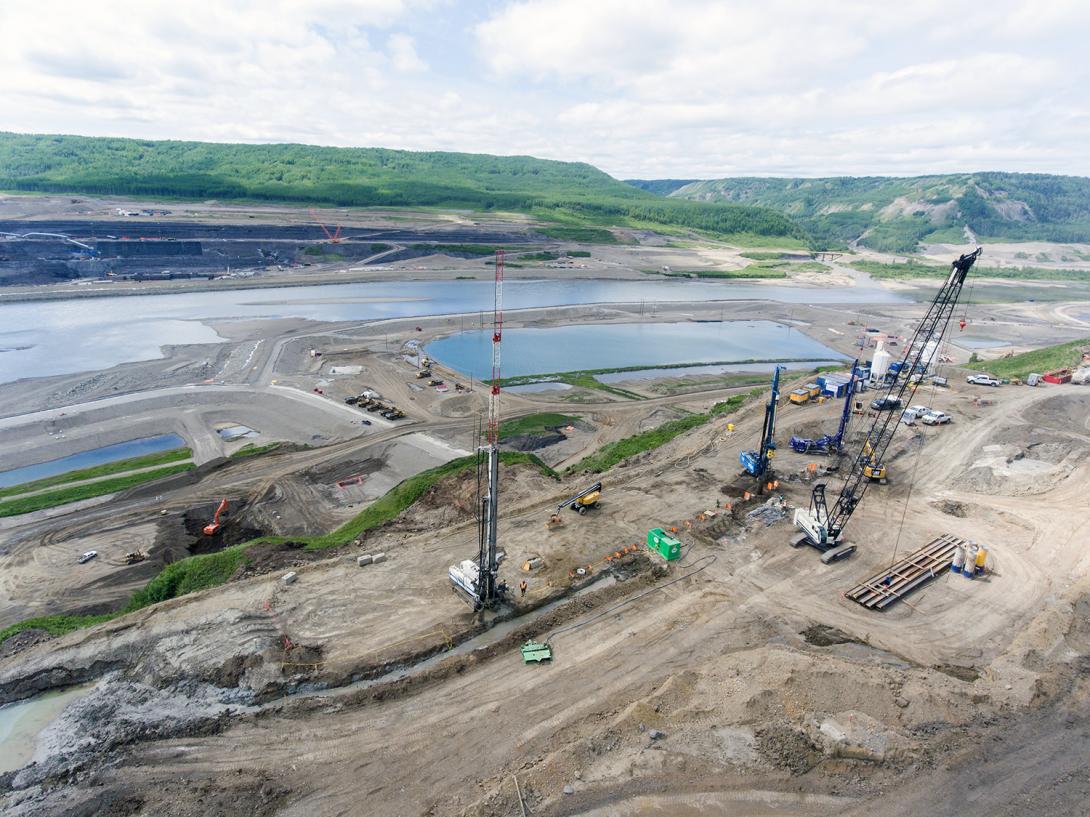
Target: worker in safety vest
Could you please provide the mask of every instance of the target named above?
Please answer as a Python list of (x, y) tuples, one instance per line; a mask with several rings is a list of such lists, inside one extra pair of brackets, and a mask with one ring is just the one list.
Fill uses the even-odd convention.
[(528, 582), (524, 579), (520, 581), (520, 592), (521, 596), (525, 596), (528, 587), (527, 583)]

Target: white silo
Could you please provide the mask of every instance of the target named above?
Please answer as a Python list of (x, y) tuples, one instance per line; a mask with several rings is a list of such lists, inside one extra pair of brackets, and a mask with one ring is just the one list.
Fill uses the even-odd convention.
[(871, 365), (871, 378), (872, 382), (879, 382), (884, 381), (887, 372), (892, 358), (891, 354), (884, 349), (884, 343), (879, 341), (876, 348)]

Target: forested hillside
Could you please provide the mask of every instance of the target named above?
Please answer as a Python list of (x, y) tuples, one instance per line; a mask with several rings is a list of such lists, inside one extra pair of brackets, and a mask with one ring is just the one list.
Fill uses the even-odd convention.
[(676, 190), (687, 185), (698, 183), (701, 180), (667, 179), (653, 180), (635, 179), (625, 180), (625, 183), (643, 190), (659, 195), (667, 196)]
[[(1040, 240), (1060, 242), (1090, 242), (1090, 178), (1040, 174), (976, 173), (906, 178), (870, 177), (840, 177), (807, 179), (737, 178), (695, 182), (670, 190), (670, 198), (710, 202), (729, 202), (767, 206), (791, 217), (812, 235), (817, 247), (842, 247), (853, 241), (883, 251), (910, 252), (921, 242), (964, 242), (966, 225), (981, 240)], [(640, 188), (654, 189), (641, 181)]]
[(719, 202), (707, 203), (664, 198), (620, 182), (588, 164), (462, 153), (401, 151), (373, 148), (333, 148), (292, 144), (252, 145), (0, 133), (0, 189), (43, 192), (80, 192), (89, 194), (294, 202), (344, 206), (432, 206), (486, 210), (516, 210), (567, 223), (628, 226), (657, 226), (698, 229), (721, 235), (748, 234), (805, 241), (809, 238), (791, 219), (768, 209)]

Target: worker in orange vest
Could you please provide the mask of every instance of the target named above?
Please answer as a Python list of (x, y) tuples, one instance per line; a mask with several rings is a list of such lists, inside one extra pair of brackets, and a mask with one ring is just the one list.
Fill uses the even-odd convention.
[(519, 587), (521, 596), (525, 596), (528, 587), (527, 582), (524, 578), (520, 583)]

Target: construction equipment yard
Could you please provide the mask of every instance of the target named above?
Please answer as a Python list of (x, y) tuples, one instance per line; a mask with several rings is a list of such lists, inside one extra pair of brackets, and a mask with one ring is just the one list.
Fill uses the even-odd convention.
[[(795, 405), (787, 395), (815, 378), (811, 372), (778, 371), (779, 408), (769, 416), (768, 372), (742, 386), (689, 375), (559, 391), (500, 392), (487, 445), (498, 465), (492, 504), (501, 561), (477, 523), (484, 489), (471, 461), (487, 422), (490, 388), (432, 360), (429, 369), (444, 391), (416, 377), (427, 342), (460, 330), (463, 315), (331, 324), (305, 321), (223, 323), (215, 351), (178, 346), (166, 359), (0, 386), (0, 442), (13, 467), (149, 433), (178, 432), (192, 450), (195, 470), (101, 497), (0, 520), (0, 629), (31, 617), (115, 613), (165, 567), (188, 557), (246, 548), (229, 580), (54, 637), (32, 627), (0, 643), (0, 703), (23, 701), (50, 690), (79, 687), (79, 695), (0, 776), (5, 814), (335, 815), (854, 815), (1079, 813), (1087, 791), (1090, 534), (1090, 390), (1072, 384), (990, 388), (965, 382), (966, 350), (949, 346), (948, 387), (924, 381), (910, 399), (953, 416), (951, 424), (895, 424), (882, 460), (890, 479), (870, 485), (846, 528), (856, 552), (827, 565), (812, 547), (791, 548), (794, 509), (810, 509), (813, 485), (826, 482), (833, 500), (878, 414), (867, 407), (886, 387), (851, 396)], [(737, 301), (661, 304), (653, 318), (637, 303), (507, 311), (495, 330), (595, 322), (764, 319), (784, 322), (835, 349), (849, 367), (867, 325), (911, 338), (927, 304), (836, 305)], [(972, 318), (1021, 349), (1084, 337), (1086, 322), (1052, 303), (974, 304)], [(474, 607), (453, 591), (447, 573), (479, 551), (508, 589)], [(469, 463), (426, 484), (407, 506), (371, 527), (352, 523), (410, 477), (464, 459)], [(608, 445), (706, 413), (668, 440), (593, 472), (578, 464)], [(539, 415), (578, 418), (518, 438), (538, 459), (504, 460), (503, 421)], [(957, 543), (985, 547), (988, 569), (972, 578), (949, 570)], [(250, 456), (217, 428), (259, 429), (255, 442), (280, 445)], [(841, 421), (845, 456), (821, 453), (786, 442), (833, 436)], [(656, 527), (680, 541), (680, 559), (663, 559), (646, 541)], [(393, 421), (352, 402), (368, 391), (406, 415)], [(192, 386), (193, 365), (210, 360), (220, 376)], [(772, 475), (739, 466), (757, 449)], [(524, 662), (520, 644), (552, 653)], [(650, 386), (668, 382), (685, 388), (663, 396)]]

